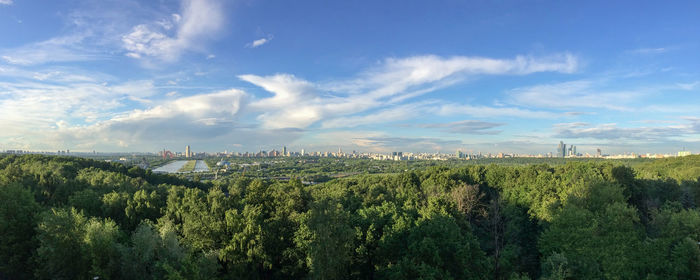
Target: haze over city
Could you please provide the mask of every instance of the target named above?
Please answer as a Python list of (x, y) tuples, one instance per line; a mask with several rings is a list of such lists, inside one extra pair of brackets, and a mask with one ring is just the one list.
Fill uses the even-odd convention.
[(543, 154), (556, 151), (560, 141), (577, 146), (578, 152), (595, 154), (598, 148), (608, 153), (674, 153), (681, 150), (700, 151), (700, 37), (699, 4), (695, 2), (654, 3), (640, 2), (614, 3), (592, 1), (573, 5), (559, 2), (361, 1), (131, 1), (46, 1), (0, 0), (0, 135), (0, 149), (157, 152), (166, 149), (179, 151), (189, 144), (199, 152), (273, 150), (285, 145), (291, 150), (392, 152), (474, 151)]

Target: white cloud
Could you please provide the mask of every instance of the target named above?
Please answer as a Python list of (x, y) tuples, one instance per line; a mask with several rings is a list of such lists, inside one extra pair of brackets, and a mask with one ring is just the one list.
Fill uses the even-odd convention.
[(34, 140), (45, 140), (57, 130), (65, 127), (69, 124), (75, 126), (98, 123), (113, 116), (119, 109), (123, 108), (125, 99), (143, 100), (156, 91), (151, 81), (135, 81), (112, 85), (87, 77), (71, 78), (71, 75), (58, 72), (50, 72), (34, 80), (7, 82), (0, 82), (0, 127), (3, 127), (3, 132), (0, 136), (0, 142), (12, 138), (23, 137)]
[(380, 68), (368, 71), (357, 80), (338, 84), (334, 87), (338, 90), (360, 91), (370, 89), (368, 96), (374, 98), (380, 98), (406, 92), (419, 90), (420, 86), (433, 85), (438, 82), (448, 82), (452, 80), (461, 80), (468, 76), (481, 75), (502, 75), (506, 74), (523, 75), (538, 72), (554, 72), (571, 73), (576, 71), (579, 63), (577, 58), (569, 53), (540, 58), (525, 56), (518, 56), (513, 59), (496, 59), (477, 57), (469, 57), (459, 56), (447, 58), (432, 55), (411, 57), (400, 59), (386, 59)]
[[(324, 118), (323, 127), (346, 127), (378, 122), (397, 120), (416, 116), (413, 111), (415, 105), (406, 105), (386, 110), (375, 116), (358, 116), (344, 117), (381, 107), (390, 107), (403, 101), (446, 87), (473, 75), (498, 74), (513, 74), (522, 75), (536, 72), (553, 71), (568, 73), (575, 71), (578, 64), (577, 59), (568, 53), (538, 59), (530, 57), (518, 56), (511, 60), (465, 57), (444, 58), (436, 56), (419, 56), (400, 59), (387, 59), (378, 67), (362, 74), (356, 79), (319, 84), (314, 84), (287, 74), (281, 74), (270, 76), (243, 75), (238, 77), (275, 94), (270, 98), (265, 98), (252, 103), (253, 107), (264, 112), (259, 117), (265, 127), (276, 128), (290, 127), (297, 128), (305, 128)], [(540, 117), (553, 115), (543, 113), (517, 109), (482, 107), (480, 111), (488, 111), (495, 116), (497, 110), (499, 115), (528, 115)], [(450, 108), (431, 110), (446, 113), (450, 111), (474, 109), (474, 107)]]
[(90, 71), (83, 71), (83, 70), (71, 67), (50, 67), (39, 70), (26, 70), (23, 68), (19, 68), (12, 66), (4, 66), (0, 68), (0, 77), (24, 80), (32, 80), (50, 83), (58, 83), (95, 82), (99, 80), (114, 80), (113, 76)]
[[(125, 55), (135, 58), (153, 57), (165, 61), (176, 61), (184, 51), (200, 49), (204, 40), (213, 35), (222, 27), (224, 20), (220, 3), (213, 0), (184, 0), (182, 6), (182, 16), (175, 14), (168, 19), (162, 19), (150, 24), (141, 24), (134, 27), (130, 32), (122, 37), (123, 47), (128, 51)], [(176, 32), (168, 32), (172, 29), (176, 29)]]
[(251, 48), (256, 48), (265, 44), (269, 42), (270, 40), (266, 38), (261, 38), (259, 39), (253, 41), (253, 42), (246, 44), (246, 47)]
[(652, 54), (659, 54), (667, 52), (671, 49), (663, 47), (660, 47), (656, 48), (641, 48), (628, 51), (633, 54), (649, 55)]
[(265, 98), (255, 101), (250, 104), (252, 109), (263, 112), (258, 118), (266, 128), (301, 128), (306, 127), (319, 120), (322, 116), (321, 99), (317, 96), (315, 86), (309, 82), (299, 79), (292, 75), (284, 74), (275, 75), (264, 77), (252, 75), (242, 75), (238, 77), (245, 81), (252, 83), (261, 87), (267, 91), (273, 93), (273, 97)]
[(657, 141), (663, 141), (686, 136), (700, 134), (700, 118), (692, 117), (687, 117), (685, 122), (663, 126), (622, 127), (615, 123), (595, 125), (580, 122), (574, 123), (565, 123), (557, 124), (553, 127), (557, 137), (564, 138), (585, 138), (609, 140), (625, 139), (630, 140)]
[(152, 96), (157, 93), (157, 91), (152, 80), (139, 80), (137, 81), (131, 81), (121, 84), (116, 85), (110, 88), (112, 92), (119, 94), (127, 95), (132, 97), (139, 98), (144, 98)]
[(643, 91), (603, 91), (596, 89), (594, 81), (581, 80), (561, 83), (537, 85), (530, 87), (516, 88), (509, 92), (512, 104), (523, 106), (530, 106), (540, 108), (562, 109), (577, 108), (602, 108), (621, 111), (628, 111), (632, 110), (628, 105), (632, 102), (637, 100), (645, 94)]
[(687, 103), (679, 104), (653, 105), (643, 106), (638, 111), (642, 112), (655, 113), (688, 114), (695, 114), (700, 111), (700, 105), (696, 104), (692, 102), (685, 102)]
[(10, 5), (13, 4), (13, 0), (0, 0), (0, 4), (6, 5)]
[(398, 136), (381, 131), (363, 130), (354, 130), (350, 131), (337, 131), (321, 132), (311, 137), (302, 139), (303, 141), (314, 144), (304, 145), (307, 151), (335, 151), (341, 146), (345, 152), (351, 149), (357, 149), (364, 152), (390, 152), (394, 151), (415, 152), (421, 152), (442, 150), (443, 151), (447, 150), (454, 151), (454, 149), (463, 145), (461, 140), (442, 139), (426, 137), (408, 137)]
[(411, 103), (392, 107), (378, 112), (356, 116), (334, 118), (323, 122), (321, 126), (323, 128), (333, 128), (352, 127), (375, 124), (378, 124), (403, 120), (414, 118), (426, 110), (425, 106), (434, 102), (421, 102), (417, 103)]
[[(444, 58), (433, 56), (424, 56), (385, 60), (382, 64), (351, 79), (321, 83), (313, 83), (289, 74), (279, 74), (267, 76), (241, 75), (240, 79), (258, 86), (272, 95), (255, 97), (238, 90), (233, 90), (182, 97), (178, 87), (159, 97), (159, 89), (152, 80), (138, 80), (113, 83), (114, 77), (91, 75), (63, 68), (29, 71), (6, 66), (0, 67), (0, 76), (16, 77), (16, 82), (0, 82), (0, 108), (0, 127), (10, 127), (0, 139), (6, 143), (13, 139), (36, 139), (52, 149), (66, 145), (89, 148), (102, 147), (144, 147), (160, 149), (164, 143), (187, 141), (210, 143), (242, 143), (248, 146), (264, 143), (290, 143), (301, 136), (304, 129), (319, 123), (322, 129), (361, 126), (415, 118), (427, 114), (443, 114), (528, 117), (550, 117), (555, 114), (515, 108), (452, 104), (443, 104), (438, 100), (411, 102), (413, 98), (479, 75), (519, 75), (543, 71), (571, 72), (575, 67), (575, 59), (567, 54), (541, 59), (518, 57), (506, 60), (462, 57)], [(145, 26), (136, 37), (165, 42), (174, 42), (178, 37), (149, 33), (151, 28), (166, 29), (167, 24), (163, 23), (157, 26)], [(171, 18), (173, 30), (178, 29), (177, 34), (189, 34), (198, 28), (181, 31), (190, 17), (185, 12), (181, 19)], [(149, 52), (157, 44), (149, 42), (143, 45), (143, 51), (132, 53), (137, 56), (162, 58)], [(494, 131), (481, 131), (472, 125), (472, 132), (489, 133)], [(423, 146), (441, 146), (433, 141)], [(469, 124), (463, 124), (461, 128), (463, 133)], [(127, 105), (142, 109), (126, 109)]]
[(488, 122), (476, 120), (462, 120), (464, 121), (459, 121), (447, 123), (440, 123), (424, 124), (419, 126), (426, 128), (439, 128), (446, 132), (450, 133), (463, 134), (498, 134), (502, 131), (498, 130), (491, 130), (494, 128), (505, 125), (502, 123)]
[(545, 111), (536, 111), (514, 107), (500, 107), (484, 106), (464, 104), (446, 104), (433, 109), (432, 112), (433, 113), (443, 116), (466, 115), (483, 118), (508, 117), (538, 119), (544, 119), (561, 117), (563, 115)]
[[(113, 116), (109, 119), (86, 126), (75, 125), (67, 127), (58, 128), (56, 132), (57, 142), (79, 144), (92, 147), (96, 145), (111, 146), (117, 146), (126, 148), (145, 145), (157, 149), (159, 144), (165, 144), (182, 143), (182, 141), (217, 141), (220, 145), (222, 136), (234, 137), (238, 140), (247, 138), (244, 135), (231, 135), (244, 128), (238, 124), (237, 119), (246, 97), (244, 92), (233, 89), (218, 92), (194, 95), (163, 102), (150, 108), (141, 110), (134, 110)], [(262, 131), (246, 131), (255, 135), (261, 135), (268, 132)]]
[(399, 150), (415, 152), (435, 151), (446, 150), (452, 150), (463, 145), (462, 140), (456, 140), (421, 137), (359, 137), (354, 139), (358, 143), (362, 143), (366, 146), (374, 147), (377, 150), (383, 151), (385, 152), (393, 150), (394, 151)]
[(694, 81), (696, 82), (688, 83), (678, 83), (677, 86), (682, 89), (685, 90), (693, 90), (699, 87), (700, 85), (700, 81)]
[(34, 65), (48, 63), (83, 61), (93, 60), (103, 58), (104, 56), (94, 51), (86, 49), (80, 46), (81, 42), (84, 40), (85, 36), (81, 35), (71, 35), (73, 36), (57, 37), (44, 41), (25, 45), (17, 48), (0, 50), (0, 59), (10, 64), (19, 65)]
[[(252, 147), (291, 142), (300, 137), (303, 131), (291, 129), (265, 129), (254, 126), (245, 125), (241, 120), (243, 114), (242, 110), (246, 103), (247, 94), (239, 90), (232, 89), (223, 91), (180, 98), (166, 102), (146, 110), (136, 110), (89, 127), (74, 127), (58, 133), (60, 139), (64, 142), (84, 143), (91, 145), (119, 146), (126, 150), (133, 150), (134, 147), (156, 149), (179, 147), (185, 143), (207, 146), (224, 147), (242, 143), (247, 147)], [(197, 149), (197, 145), (193, 145), (193, 149)], [(85, 143), (85, 139), (92, 140)]]
[(242, 98), (245, 98), (245, 93), (239, 90), (232, 89), (230, 90), (207, 94), (203, 94), (180, 98), (166, 102), (153, 108), (145, 110), (136, 110), (123, 117), (118, 117), (111, 120), (113, 122), (137, 122), (149, 119), (165, 119), (175, 117), (179, 115), (186, 115), (198, 120), (207, 120), (210, 124), (212, 118), (226, 122), (240, 110)]
[(285, 74), (278, 74), (276, 75), (263, 77), (252, 75), (243, 75), (239, 76), (240, 79), (259, 86), (269, 92), (274, 93), (273, 97), (263, 99), (253, 104), (253, 106), (258, 106), (267, 107), (271, 106), (278, 107), (282, 107), (295, 106), (302, 102), (306, 102), (316, 97), (315, 88), (312, 83), (297, 78), (293, 75)]

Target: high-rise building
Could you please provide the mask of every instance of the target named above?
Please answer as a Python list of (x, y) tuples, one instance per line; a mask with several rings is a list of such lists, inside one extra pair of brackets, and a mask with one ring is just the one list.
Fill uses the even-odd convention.
[(188, 144), (186, 147), (185, 156), (186, 158), (190, 158), (191, 156), (190, 146)]
[(560, 141), (560, 142), (557, 149), (557, 157), (566, 157), (567, 151), (566, 146), (567, 145), (562, 142), (564, 141)]
[(285, 146), (283, 146), (283, 152), (282, 150), (283, 156), (287, 156), (287, 147)]
[(461, 150), (457, 150), (456, 153), (456, 157), (459, 158), (463, 158), (463, 154)]
[(301, 156), (304, 156), (305, 154), (305, 150), (303, 149), (301, 149)]

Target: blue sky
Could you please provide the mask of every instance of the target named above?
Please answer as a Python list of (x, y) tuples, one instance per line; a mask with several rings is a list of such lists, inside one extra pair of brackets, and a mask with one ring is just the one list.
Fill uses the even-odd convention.
[(700, 3), (693, 1), (668, 3), (640, 1), (619, 2), (589, 1), (572, 5), (559, 1), (230, 1), (201, 0), (165, 1), (46, 1), (0, 0), (0, 150), (12, 149), (93, 151), (133, 151), (182, 150), (187, 143), (196, 151), (258, 151), (288, 146), (292, 150), (334, 150), (435, 152), (440, 151), (539, 153), (553, 152), (560, 140), (577, 146), (584, 153), (600, 148), (606, 153), (700, 151)]

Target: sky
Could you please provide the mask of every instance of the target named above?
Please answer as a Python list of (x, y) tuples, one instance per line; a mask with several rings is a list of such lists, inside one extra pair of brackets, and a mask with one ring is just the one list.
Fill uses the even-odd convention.
[(583, 1), (579, 3), (564, 1), (312, 1), (218, 0), (146, 1), (116, 0), (91, 1), (73, 0), (54, 1), (0, 0), (0, 151), (14, 149), (48, 151), (154, 152), (165, 149), (181, 152), (189, 144), (194, 152), (280, 150), (285, 145), (291, 150), (385, 152), (491, 152), (542, 154), (555, 151), (559, 141), (577, 146), (579, 153), (594, 153), (598, 147), (605, 153), (674, 153), (681, 150), (700, 151), (700, 1)]

